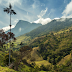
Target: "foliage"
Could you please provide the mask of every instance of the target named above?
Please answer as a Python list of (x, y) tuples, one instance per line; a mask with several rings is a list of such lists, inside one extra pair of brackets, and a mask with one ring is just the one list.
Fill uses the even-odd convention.
[(36, 60), (33, 56), (32, 58), (31, 56), (30, 61), (35, 61)]
[(37, 50), (43, 58), (45, 60), (47, 60), (54, 65), (58, 63), (62, 58), (69, 54), (70, 54), (70, 52), (72, 49), (72, 40), (71, 42), (72, 38), (72, 35), (71, 37), (72, 31), (71, 32), (72, 29), (69, 30), (71, 31), (67, 32), (68, 31), (58, 34), (54, 35), (54, 32), (49, 32), (51, 33), (43, 37), (40, 37), (34, 40), (30, 45), (32, 47), (34, 47), (34, 45), (37, 46), (35, 45), (39, 46), (39, 50)]
[(3, 29), (1, 29), (0, 32), (0, 45), (3, 49), (3, 44), (7, 43), (11, 38), (15, 40), (17, 39), (15, 38), (13, 33), (9, 32), (6, 34), (5, 33)]
[[(9, 63), (9, 54), (10, 53), (6, 54), (3, 61), (4, 61), (4, 65), (8, 65)], [(11, 63), (15, 61), (14, 60), (12, 57), (12, 55), (10, 58), (11, 62), (10, 60)]]

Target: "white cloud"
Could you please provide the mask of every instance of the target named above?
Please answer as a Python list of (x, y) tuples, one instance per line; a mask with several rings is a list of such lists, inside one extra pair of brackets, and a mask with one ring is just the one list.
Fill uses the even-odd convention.
[(36, 5), (34, 4), (31, 5), (33, 6), (31, 7), (36, 8)]
[(21, 32), (21, 30), (23, 29), (19, 28), (19, 32)]
[(66, 20), (66, 18), (59, 18), (61, 19), (56, 19), (56, 21), (61, 21), (62, 22)]
[(37, 8), (38, 7), (40, 3), (39, 0), (32, 0), (35, 2), (31, 5), (33, 9)]
[(51, 9), (49, 13), (48, 12), (48, 17), (50, 15), (51, 16), (55, 11), (55, 9)]
[(17, 23), (19, 20), (20, 19), (16, 19), (15, 21), (14, 19), (14, 23), (17, 24)]
[(46, 9), (41, 11), (39, 16), (38, 14), (37, 16), (39, 17), (37, 18), (42, 18), (46, 13), (48, 9), (47, 7)]
[[(15, 4), (21, 5), (21, 0), (0, 0), (0, 5), (1, 3), (5, 6), (8, 6), (10, 2), (11, 3), (13, 7)], [(4, 2), (4, 3), (3, 4), (3, 2)]]
[(68, 3), (65, 9), (62, 13), (63, 14), (62, 18), (72, 18), (72, 0), (71, 1), (69, 4)]
[(45, 6), (44, 2), (43, 4), (42, 2), (41, 6)]
[[(10, 28), (10, 26), (5, 27), (1, 28), (5, 31), (9, 30)], [(13, 25), (12, 24), (11, 29), (15, 27), (15, 25)]]
[(61, 18), (54, 18), (56, 20)]
[(27, 14), (28, 16), (28, 11)]
[(33, 22), (36, 23), (42, 23), (40, 24), (44, 25), (50, 22), (51, 20), (52, 19), (48, 18), (43, 19), (45, 18), (41, 18)]
[(3, 0), (0, 0), (0, 5), (2, 1)]
[(46, 19), (42, 18), (46, 13), (48, 9), (47, 7), (46, 9), (41, 11), (39, 15), (36, 16), (39, 18), (39, 19), (33, 22), (36, 23), (42, 23), (40, 24), (44, 25), (50, 22), (52, 20), (49, 18), (44, 18)]

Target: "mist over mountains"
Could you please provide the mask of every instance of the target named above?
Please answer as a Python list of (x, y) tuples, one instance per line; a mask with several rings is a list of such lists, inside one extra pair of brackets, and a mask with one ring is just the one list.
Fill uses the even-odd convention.
[(32, 38), (43, 35), (47, 34), (52, 31), (55, 31), (56, 32), (62, 29), (72, 26), (72, 18), (61, 18), (59, 19), (55, 19), (45, 25), (43, 25), (37, 28), (26, 34), (26, 36), (31, 36)]
[[(16, 25), (11, 31), (15, 34), (15, 37), (17, 37), (26, 33), (28, 33), (25, 35), (34, 37), (35, 35), (35, 37), (38, 36), (46, 34), (50, 32), (51, 31), (58, 31), (67, 27), (71, 26), (72, 24), (72, 18), (61, 18), (59, 19), (54, 19), (50, 22), (44, 25), (43, 25), (39, 23), (38, 24), (36, 23), (31, 23), (27, 21), (19, 20), (19, 21)], [(7, 31), (6, 32), (6, 33), (10, 31), (9, 30)]]
[[(12, 31), (15, 35), (15, 37), (16, 37), (29, 32), (38, 27), (42, 25), (42, 24), (31, 23), (26, 21), (20, 20), (19, 21), (13, 29), (11, 29), (11, 33)], [(6, 33), (10, 31), (9, 29), (8, 31), (4, 32)]]

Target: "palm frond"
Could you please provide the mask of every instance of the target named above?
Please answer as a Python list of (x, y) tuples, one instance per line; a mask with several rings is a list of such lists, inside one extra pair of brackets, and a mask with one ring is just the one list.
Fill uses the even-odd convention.
[(13, 10), (11, 10), (11, 14), (15, 14), (17, 13)]
[(9, 8), (4, 8), (4, 12), (10, 13), (9, 12)]
[(16, 14), (16, 12), (13, 12), (13, 14)]
[(4, 12), (6, 12), (8, 11), (4, 9)]
[(12, 7), (10, 3), (9, 6), (10, 10)]

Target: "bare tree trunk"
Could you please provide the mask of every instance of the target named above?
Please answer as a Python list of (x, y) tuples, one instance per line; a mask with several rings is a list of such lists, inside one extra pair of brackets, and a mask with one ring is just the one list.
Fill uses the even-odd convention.
[[(9, 55), (9, 67), (10, 65), (10, 55), (11, 51), (10, 53), (11, 49), (11, 41), (10, 39), (10, 44)], [(11, 32), (11, 12), (10, 14), (10, 34)]]

